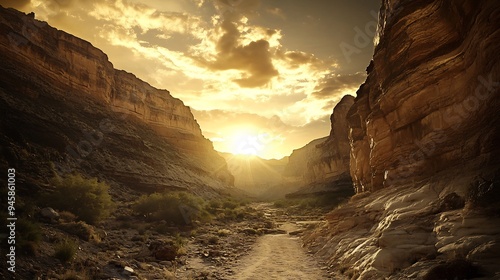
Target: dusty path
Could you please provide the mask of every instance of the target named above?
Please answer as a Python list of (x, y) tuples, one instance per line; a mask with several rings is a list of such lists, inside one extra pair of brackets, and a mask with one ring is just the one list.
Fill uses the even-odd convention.
[[(320, 216), (302, 216), (288, 215), (286, 211), (277, 209), (268, 203), (252, 204), (252, 206), (263, 212), (266, 218), (274, 223), (280, 229), (261, 235), (230, 235), (216, 245), (201, 246), (194, 244), (190, 251), (196, 253), (188, 258), (187, 265), (176, 273), (177, 279), (250, 280), (269, 280), (282, 279), (313, 280), (332, 279), (324, 267), (313, 259), (302, 246), (297, 233), (304, 229), (308, 224), (322, 222)], [(238, 225), (234, 224), (230, 229), (234, 232), (238, 232)], [(207, 257), (195, 252), (209, 252)], [(219, 256), (210, 257), (215, 250)], [(243, 246), (236, 246), (232, 244), (246, 244)], [(220, 245), (229, 244), (229, 248)], [(228, 252), (234, 252), (230, 258)]]
[(299, 229), (295, 223), (288, 222), (279, 227), (288, 233), (284, 234), (265, 235), (258, 238), (254, 247), (247, 256), (243, 257), (239, 263), (234, 269), (236, 273), (231, 279), (245, 280), (256, 279), (292, 279), (309, 280), (329, 279), (316, 261), (304, 251), (298, 238), (289, 235), (288, 232), (293, 232)]

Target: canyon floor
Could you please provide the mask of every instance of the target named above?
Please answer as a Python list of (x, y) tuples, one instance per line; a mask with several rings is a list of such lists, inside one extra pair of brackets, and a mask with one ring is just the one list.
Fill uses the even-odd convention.
[[(275, 208), (271, 203), (261, 203), (253, 205), (258, 211), (262, 211), (267, 219), (272, 221), (276, 228), (254, 239), (252, 243), (239, 258), (231, 259), (226, 259), (222, 262), (215, 265), (209, 260), (204, 259), (198, 255), (192, 256), (185, 267), (177, 273), (180, 279), (189, 279), (195, 275), (207, 277), (199, 279), (292, 279), (312, 280), (331, 279), (332, 274), (308, 253), (307, 249), (303, 247), (299, 236), (305, 228), (324, 222), (321, 215), (317, 212), (312, 215), (302, 215), (292, 214), (285, 210)], [(191, 244), (192, 252), (196, 253), (203, 249), (196, 244)]]
[[(295, 206), (278, 207), (273, 203), (245, 203), (237, 208), (245, 213), (241, 219), (216, 218), (209, 222), (186, 226), (175, 226), (160, 222), (150, 222), (130, 213), (130, 209), (125, 201), (108, 220), (93, 226), (76, 222), (67, 222), (63, 216), (56, 221), (40, 221), (41, 240), (32, 255), (19, 255), (17, 261), (16, 278), (25, 279), (118, 279), (122, 280), (135, 279), (271, 279), (342, 279), (329, 272), (326, 265), (315, 259), (307, 248), (302, 246), (301, 236), (305, 230), (315, 228), (324, 223), (324, 209)], [(75, 256), (70, 261), (62, 261), (56, 257), (57, 245), (68, 240), (76, 243), (77, 247)], [(0, 278), (7, 279), (12, 273), (0, 270)]]

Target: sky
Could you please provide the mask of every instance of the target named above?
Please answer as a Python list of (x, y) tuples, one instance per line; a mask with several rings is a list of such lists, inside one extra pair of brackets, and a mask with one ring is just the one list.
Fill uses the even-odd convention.
[(380, 1), (372, 0), (143, 0), (0, 0), (2, 7), (13, 7), (25, 12), (35, 12), (37, 19), (46, 21), (51, 25), (88, 41), (105, 52), (115, 68), (125, 70), (156, 87), (169, 90), (172, 96), (179, 98), (190, 107), (205, 136), (213, 142), (215, 149), (224, 152), (257, 155), (264, 158), (282, 158), (313, 140), (328, 135), (330, 131), (330, 116), (335, 105), (346, 94), (353, 95), (367, 76), (365, 70), (373, 54), (373, 43), (377, 25), (377, 17)]

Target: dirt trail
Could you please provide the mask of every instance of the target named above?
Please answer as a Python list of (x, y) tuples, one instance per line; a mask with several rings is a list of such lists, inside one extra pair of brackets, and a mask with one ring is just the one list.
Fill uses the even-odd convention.
[[(277, 209), (268, 203), (258, 203), (251, 206), (263, 212), (266, 218), (279, 227), (268, 233), (259, 236), (251, 235), (231, 235), (216, 245), (202, 245), (192, 244), (190, 251), (195, 253), (188, 258), (187, 265), (176, 272), (177, 279), (251, 280), (272, 280), (276, 279), (291, 280), (312, 280), (333, 279), (325, 268), (321, 265), (302, 247), (299, 235), (302, 230), (310, 224), (322, 222), (320, 216), (297, 216), (287, 214), (285, 210)], [(239, 242), (245, 245), (239, 247), (230, 245), (224, 249), (222, 244), (238, 244)], [(235, 223), (230, 229), (234, 232), (240, 231)], [(233, 252), (235, 258), (229, 257), (229, 252)], [(200, 256), (199, 252), (209, 252), (206, 254)], [(213, 254), (221, 256), (209, 257)]]
[(325, 271), (320, 269), (319, 264), (309, 255), (304, 250), (301, 246), (299, 238), (291, 236), (287, 233), (299, 230), (298, 225), (288, 222), (279, 227), (288, 232), (284, 234), (265, 235), (259, 238), (254, 247), (247, 256), (243, 257), (240, 262), (234, 269), (236, 273), (232, 279), (244, 280), (247, 279), (294, 279), (309, 280), (329, 279), (326, 275)]

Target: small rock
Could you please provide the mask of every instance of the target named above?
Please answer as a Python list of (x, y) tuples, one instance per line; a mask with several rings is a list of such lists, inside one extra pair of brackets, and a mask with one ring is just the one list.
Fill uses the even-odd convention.
[(126, 276), (131, 276), (136, 275), (133, 268), (129, 267), (130, 266), (125, 266), (123, 269), (123, 270), (122, 274)]
[(54, 209), (50, 207), (47, 207), (42, 209), (41, 208), (40, 213), (41, 217), (49, 221), (57, 221), (59, 218), (59, 213), (54, 210)]
[(170, 261), (161, 261), (160, 264), (161, 265), (170, 267), (171, 265), (172, 267), (172, 262)]
[(248, 235), (254, 235), (258, 234), (258, 231), (252, 228), (246, 228), (242, 230), (242, 232)]

